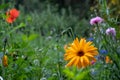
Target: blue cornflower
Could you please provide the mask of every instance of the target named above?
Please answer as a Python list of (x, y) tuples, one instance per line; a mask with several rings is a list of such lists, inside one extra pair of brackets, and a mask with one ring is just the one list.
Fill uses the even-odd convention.
[(107, 50), (103, 49), (99, 50), (99, 53), (102, 54), (107, 54), (109, 52)]
[(95, 38), (92, 37), (88, 38), (88, 41), (93, 41), (94, 39)]

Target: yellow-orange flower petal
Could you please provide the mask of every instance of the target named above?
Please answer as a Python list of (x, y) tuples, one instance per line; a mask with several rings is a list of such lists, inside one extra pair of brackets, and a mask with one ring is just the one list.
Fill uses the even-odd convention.
[(70, 44), (68, 48), (66, 48), (64, 56), (64, 59), (67, 61), (69, 61), (67, 65), (65, 66), (67, 67), (71, 66), (75, 66), (79, 68), (88, 66), (92, 63), (89, 63), (93, 60), (97, 60), (93, 57), (99, 54), (98, 53), (97, 48), (92, 45), (91, 46), (92, 42), (91, 41), (87, 42), (86, 41), (83, 37), (79, 42), (79, 39), (77, 38), (73, 41), (74, 42)]
[(112, 60), (108, 57), (110, 56), (106, 56), (105, 58), (105, 62), (108, 63), (112, 63)]
[(3, 66), (6, 67), (8, 66), (8, 59), (7, 55), (4, 55), (2, 59)]

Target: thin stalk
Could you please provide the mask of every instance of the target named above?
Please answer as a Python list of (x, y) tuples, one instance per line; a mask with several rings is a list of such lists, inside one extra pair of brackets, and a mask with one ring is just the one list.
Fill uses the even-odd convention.
[(73, 39), (75, 39), (75, 36), (71, 27), (69, 29), (71, 33)]
[[(60, 58), (60, 54), (58, 52), (58, 75), (60, 80), (61, 80), (62, 75), (61, 72), (61, 65)], [(57, 49), (60, 49), (58, 44)]]
[(64, 33), (68, 32), (70, 36), (71, 36), (74, 41), (75, 37), (75, 36), (71, 27), (70, 27), (66, 29), (60, 34), (61, 37)]
[[(6, 53), (6, 50), (7, 38), (4, 39), (3, 52), (3, 58)], [(2, 75), (4, 79), (5, 77), (5, 68), (2, 64)]]

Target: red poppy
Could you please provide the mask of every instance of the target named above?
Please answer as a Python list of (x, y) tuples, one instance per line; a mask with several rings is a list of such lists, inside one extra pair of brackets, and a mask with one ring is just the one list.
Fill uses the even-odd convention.
[(6, 13), (7, 16), (6, 21), (9, 23), (13, 23), (19, 15), (19, 11), (14, 8), (10, 10)]

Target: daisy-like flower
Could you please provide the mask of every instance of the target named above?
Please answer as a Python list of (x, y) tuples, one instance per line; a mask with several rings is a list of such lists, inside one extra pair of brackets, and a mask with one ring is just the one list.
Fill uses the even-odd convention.
[(98, 17), (95, 17), (90, 20), (90, 24), (93, 25), (98, 24), (99, 22), (99, 24), (103, 22), (103, 19), (102, 18), (97, 16)]
[(70, 46), (65, 49), (66, 53), (64, 55), (64, 59), (70, 62), (66, 65), (66, 67), (73, 66), (73, 65), (79, 68), (83, 68), (90, 65), (92, 60), (96, 60), (94, 56), (98, 55), (98, 53), (97, 48), (92, 45), (91, 46), (92, 42), (91, 41), (87, 42), (86, 41), (83, 37), (79, 42), (79, 40), (77, 37), (73, 42), (73, 43), (69, 45)]
[(8, 23), (13, 23), (19, 15), (19, 11), (16, 9), (14, 8), (10, 10), (6, 13), (7, 17), (6, 20)]
[(3, 66), (6, 67), (8, 66), (8, 59), (7, 55), (4, 55), (2, 59)]

